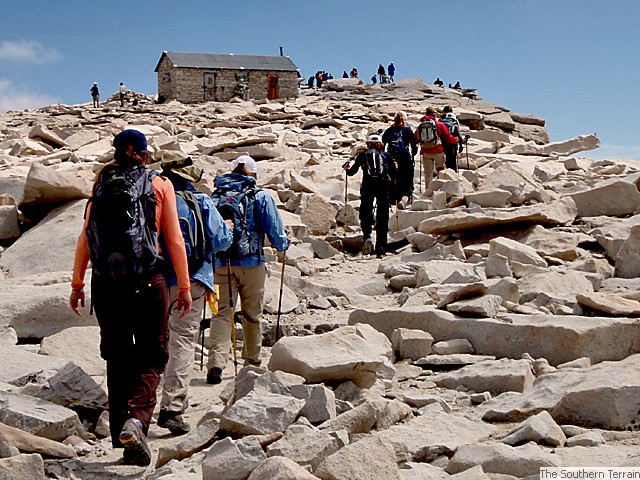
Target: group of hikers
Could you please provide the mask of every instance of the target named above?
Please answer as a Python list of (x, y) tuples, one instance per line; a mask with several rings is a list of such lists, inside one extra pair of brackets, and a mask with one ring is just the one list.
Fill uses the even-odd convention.
[(182, 416), (187, 406), (187, 393), (201, 319), (208, 303), (213, 309), (210, 330), (207, 382), (215, 385), (222, 381), (222, 373), (228, 362), (234, 328), (233, 307), (239, 295), (242, 307), (242, 325), (244, 337), (242, 356), (245, 365), (261, 365), (263, 295), (266, 278), (264, 247), (266, 237), (274, 248), (281, 252), (287, 250), (290, 242), (273, 197), (256, 187), (257, 164), (249, 155), (240, 155), (233, 163), (232, 171), (214, 178), (214, 192), (210, 195), (198, 192), (194, 186), (203, 177), (203, 171), (183, 152), (164, 152), (160, 171), (147, 168), (151, 156), (145, 135), (129, 128), (113, 137), (114, 159), (98, 173), (85, 213), (84, 225), (76, 246), (70, 302), (71, 309), (80, 316), (85, 304), (85, 273), (91, 260), (91, 304), (100, 328), (100, 353), (106, 364), (111, 439), (114, 448), (124, 448), (123, 460), (125, 464), (145, 466), (150, 464), (151, 452), (146, 438), (156, 403), (156, 390), (164, 373), (164, 382), (157, 425), (176, 435), (186, 434), (190, 428)]
[[(95, 81), (90, 89), (90, 93), (92, 97), (93, 107), (98, 109), (100, 105), (100, 94), (98, 85)], [(123, 82), (120, 82), (118, 90), (120, 105), (122, 107), (124, 107), (127, 93), (127, 89)]]
[[(367, 256), (373, 252), (379, 258), (385, 255), (387, 248), (387, 237), (390, 207), (394, 202), (397, 210), (406, 208), (413, 202), (415, 159), (419, 149), (421, 156), (421, 175), (424, 170), (424, 188), (428, 189), (435, 173), (446, 168), (458, 171), (457, 154), (461, 152), (468, 138), (463, 138), (460, 132), (460, 125), (455, 114), (450, 106), (445, 106), (440, 117), (434, 107), (428, 107), (415, 131), (408, 125), (406, 112), (400, 111), (395, 114), (393, 124), (382, 133), (382, 130), (367, 137), (366, 151), (357, 155), (352, 166), (349, 161), (342, 166), (347, 176), (354, 176), (360, 168), (363, 174), (360, 192), (361, 203), (359, 213), (359, 218), (364, 239), (362, 253)], [(376, 242), (374, 246), (371, 236), (374, 223), (376, 228)], [(374, 220), (374, 208), (376, 213)]]
[[(91, 261), (91, 304), (100, 328), (100, 355), (106, 362), (110, 430), (113, 448), (124, 448), (123, 463), (145, 466), (151, 462), (151, 452), (146, 438), (156, 403), (156, 391), (164, 373), (164, 381), (157, 425), (176, 435), (186, 434), (190, 428), (182, 416), (187, 406), (188, 387), (195, 360), (194, 351), (208, 304), (212, 311), (206, 381), (219, 385), (231, 351), (236, 365), (234, 306), (239, 295), (241, 303), (243, 336), (242, 358), (245, 366), (261, 366), (263, 298), (266, 279), (264, 240), (281, 253), (291, 245), (274, 199), (256, 186), (258, 171), (255, 159), (243, 154), (234, 159), (231, 172), (215, 176), (212, 195), (199, 192), (194, 185), (202, 180), (203, 172), (188, 155), (176, 150), (162, 153), (160, 171), (145, 167), (152, 159), (144, 133), (129, 128), (114, 136), (114, 160), (99, 171), (86, 207), (84, 223), (75, 252), (70, 306), (78, 316), (85, 305), (85, 274)], [(444, 108), (441, 120), (434, 108), (429, 107), (415, 131), (408, 124), (405, 112), (396, 112), (392, 126), (367, 137), (365, 150), (343, 166), (347, 176), (363, 171), (359, 217), (364, 238), (363, 254), (386, 255), (390, 202), (403, 209), (412, 202), (414, 186), (414, 158), (420, 149), (425, 188), (429, 187), (435, 171), (446, 167), (457, 171), (457, 153), (464, 143), (455, 114), (449, 106)], [(371, 237), (373, 226), (377, 229), (375, 248)], [(378, 211), (374, 220), (374, 201)]]
[[(394, 83), (395, 67), (392, 61), (386, 68), (380, 63), (376, 74), (373, 75), (371, 79), (372, 83)], [(310, 88), (314, 88), (314, 83), (317, 88), (321, 87), (324, 81), (333, 79), (333, 76), (329, 73), (325, 71), (319, 71), (307, 79), (307, 86)], [(353, 67), (348, 74), (346, 70), (343, 71), (342, 78), (358, 78), (358, 68)]]

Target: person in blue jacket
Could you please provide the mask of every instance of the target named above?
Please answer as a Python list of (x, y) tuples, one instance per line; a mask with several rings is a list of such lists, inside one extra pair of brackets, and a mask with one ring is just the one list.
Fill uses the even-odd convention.
[[(273, 247), (282, 252), (288, 249), (290, 243), (284, 228), (284, 224), (273, 198), (265, 192), (256, 188), (257, 166), (253, 158), (247, 155), (241, 155), (233, 163), (233, 172), (217, 176), (214, 180), (215, 191), (212, 195), (215, 204), (216, 192), (247, 191), (254, 192), (253, 198), (245, 216), (246, 231), (250, 246), (250, 252), (229, 259), (233, 301), (233, 305), (237, 305), (236, 298), (240, 296), (242, 311), (243, 344), (242, 355), (245, 365), (259, 366), (262, 340), (261, 321), (263, 313), (263, 301), (266, 277), (266, 271), (263, 247), (266, 236)], [(207, 382), (211, 384), (220, 384), (222, 372), (228, 362), (231, 345), (231, 330), (233, 326), (230, 318), (229, 301), (229, 276), (226, 259), (216, 255), (215, 262), (215, 271), (217, 282), (220, 286), (219, 309), (217, 314), (212, 317), (210, 332), (210, 343)], [(238, 237), (238, 226), (236, 222), (234, 237)], [(237, 247), (237, 240), (229, 251)]]
[[(169, 340), (168, 345), (169, 359), (165, 369), (159, 417), (157, 423), (159, 427), (169, 429), (173, 435), (182, 435), (188, 433), (191, 427), (181, 418), (187, 405), (187, 395), (190, 378), (194, 363), (194, 353), (203, 311), (205, 307), (207, 294), (214, 289), (213, 255), (217, 252), (228, 249), (233, 241), (232, 222), (225, 223), (209, 196), (196, 190), (192, 183), (200, 181), (203, 171), (199, 167), (192, 165), (192, 159), (182, 152), (165, 152), (162, 157), (162, 175), (170, 180), (176, 192), (183, 191), (191, 191), (198, 203), (202, 217), (205, 245), (205, 257), (203, 265), (195, 272), (190, 271), (191, 289), (193, 304), (191, 311), (181, 318), (176, 308), (177, 304), (178, 285), (176, 275), (171, 273), (169, 282), (170, 286), (171, 306), (169, 324)], [(191, 213), (185, 202), (178, 202), (178, 217), (187, 219)]]

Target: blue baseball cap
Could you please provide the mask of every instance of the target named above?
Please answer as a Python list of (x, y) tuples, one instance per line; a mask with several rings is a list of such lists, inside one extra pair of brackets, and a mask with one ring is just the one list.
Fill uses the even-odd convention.
[(127, 129), (114, 136), (113, 145), (117, 151), (126, 151), (128, 146), (132, 146), (135, 152), (142, 152), (147, 151), (147, 147), (148, 147), (146, 138), (144, 134), (134, 129)]

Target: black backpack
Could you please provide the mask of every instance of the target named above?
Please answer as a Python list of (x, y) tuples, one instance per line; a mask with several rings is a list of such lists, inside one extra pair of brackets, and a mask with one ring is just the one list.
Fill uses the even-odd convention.
[(205, 238), (205, 232), (201, 209), (195, 193), (189, 190), (176, 190), (176, 199), (179, 221), (185, 244), (190, 275), (196, 273), (203, 265), (207, 257), (207, 251)]
[(374, 148), (373, 148), (364, 153), (363, 173), (367, 177), (373, 179), (388, 179), (387, 169), (384, 157), (382, 152)]
[[(263, 235), (258, 232), (259, 225), (255, 203), (256, 189), (254, 184), (247, 184), (241, 189), (229, 187), (228, 184), (216, 184), (216, 189), (211, 195), (212, 200), (217, 209), (224, 220), (232, 220), (234, 225), (233, 234), (233, 244), (225, 251), (217, 252), (215, 256), (224, 261), (234, 261), (251, 254), (261, 254), (262, 248)], [(258, 248), (253, 247), (257, 237), (258, 239)]]
[(151, 180), (155, 173), (142, 166), (128, 166), (110, 165), (103, 168), (87, 206), (92, 205), (86, 230), (87, 244), (94, 272), (106, 279), (115, 282), (124, 288), (138, 288), (142, 282), (149, 279), (154, 269), (161, 260), (158, 248), (158, 240), (155, 220), (156, 196)]
[(404, 141), (403, 135), (404, 129), (400, 129), (391, 134), (392, 138), (388, 144), (390, 153), (400, 153), (405, 151), (409, 148)]

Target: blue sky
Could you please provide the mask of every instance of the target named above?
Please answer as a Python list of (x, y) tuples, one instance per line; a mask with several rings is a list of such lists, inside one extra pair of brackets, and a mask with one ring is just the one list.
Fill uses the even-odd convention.
[(69, 104), (88, 102), (91, 83), (98, 81), (103, 98), (116, 91), (120, 80), (137, 92), (157, 94), (156, 64), (163, 50), (194, 52), (277, 55), (281, 45), (306, 78), (318, 70), (330, 71), (336, 77), (356, 66), (362, 79), (369, 79), (380, 63), (397, 65), (396, 78), (421, 77), (430, 83), (438, 76), (446, 83), (460, 81), (463, 87), (476, 87), (484, 99), (522, 113), (531, 113), (545, 118), (552, 142), (587, 133), (598, 133), (603, 146), (589, 155), (601, 158), (640, 158), (638, 95), (640, 72), (637, 49), (640, 42), (640, 1), (634, 0), (383, 0), (271, 0), (218, 1), (174, 0), (137, 1), (37, 0), (3, 0), (3, 13), (0, 19), (0, 111), (41, 106), (58, 102)]

